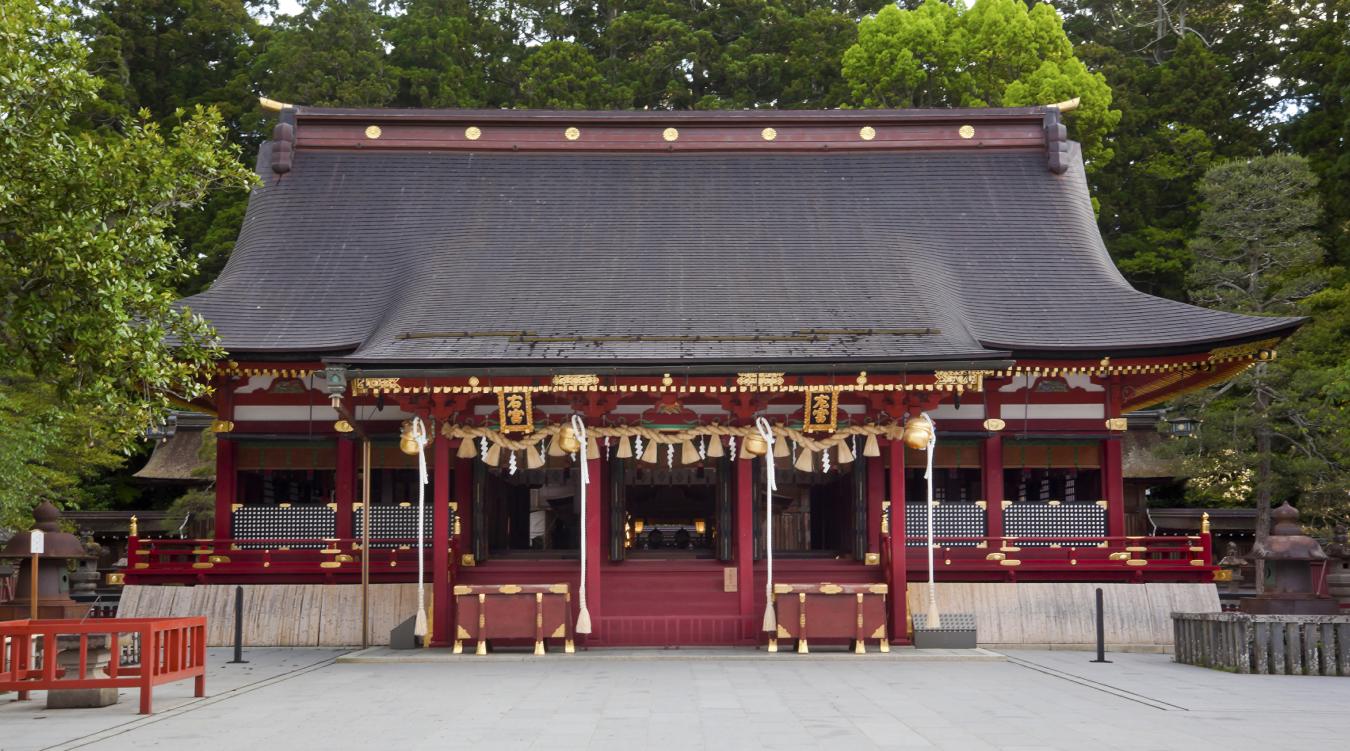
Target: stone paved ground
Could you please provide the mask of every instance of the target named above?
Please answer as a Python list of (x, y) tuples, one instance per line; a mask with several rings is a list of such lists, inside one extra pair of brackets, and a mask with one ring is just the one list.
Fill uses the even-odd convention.
[(52, 748), (127, 749), (449, 749), (858, 749), (881, 748), (1006, 749), (1291, 749), (1340, 747), (1347, 737), (1350, 679), (1272, 676), (1237, 676), (1172, 663), (1167, 655), (1111, 654), (1112, 664), (1092, 664), (1082, 652), (1008, 652), (1008, 662), (926, 662), (873, 659), (813, 659), (785, 653), (751, 661), (698, 654), (675, 660), (586, 659), (557, 655), (527, 661), (468, 657), (450, 664), (334, 664), (333, 654), (315, 650), (250, 650), (250, 672), (222, 664), (229, 652), (213, 650), (208, 699), (193, 702), (189, 684), (157, 692), (158, 715), (137, 719), (133, 694), (114, 710), (43, 711), (40, 702), (21, 705), (0, 696), (0, 751)]

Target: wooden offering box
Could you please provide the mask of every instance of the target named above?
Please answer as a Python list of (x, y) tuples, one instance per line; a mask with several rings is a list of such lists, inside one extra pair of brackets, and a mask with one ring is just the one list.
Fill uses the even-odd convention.
[(776, 637), (769, 640), (769, 652), (777, 652), (777, 639), (796, 639), (798, 653), (808, 653), (808, 639), (852, 639), (855, 653), (864, 654), (864, 639), (877, 639), (881, 652), (889, 652), (886, 630), (886, 596), (889, 589), (885, 583), (869, 584), (780, 584), (774, 584), (775, 609), (777, 621)]
[(488, 641), (495, 639), (534, 639), (534, 654), (544, 654), (546, 639), (563, 639), (566, 653), (574, 652), (569, 591), (567, 583), (532, 585), (458, 585), (454, 587), (457, 619), (453, 653), (461, 654), (464, 640), (476, 640), (476, 654), (486, 654)]

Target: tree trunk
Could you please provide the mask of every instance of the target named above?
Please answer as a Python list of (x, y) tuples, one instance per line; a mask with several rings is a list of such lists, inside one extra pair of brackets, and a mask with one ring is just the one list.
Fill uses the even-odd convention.
[[(1257, 512), (1255, 538), (1257, 547), (1264, 551), (1269, 534), (1272, 500), (1271, 433), (1269, 407), (1265, 393), (1262, 388), (1262, 373), (1258, 370), (1254, 381), (1256, 400), (1258, 408), (1258, 424), (1256, 438), (1256, 446), (1258, 457), (1256, 484), (1257, 496)], [(1265, 561), (1263, 556), (1255, 558), (1254, 567), (1255, 585), (1257, 596), (1265, 592)], [(1257, 368), (1264, 370), (1264, 364), (1259, 364)]]

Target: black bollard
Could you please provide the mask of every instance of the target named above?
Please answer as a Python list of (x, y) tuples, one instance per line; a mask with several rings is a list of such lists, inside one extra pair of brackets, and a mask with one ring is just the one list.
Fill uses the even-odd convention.
[(1108, 663), (1112, 661), (1105, 660), (1104, 630), (1104, 607), (1103, 590), (1097, 587), (1095, 596), (1096, 606), (1096, 626), (1097, 648), (1097, 659), (1090, 661), (1096, 663)]
[(245, 664), (248, 662), (243, 659), (242, 649), (243, 619), (243, 591), (242, 586), (236, 586), (235, 611), (234, 659), (228, 664)]

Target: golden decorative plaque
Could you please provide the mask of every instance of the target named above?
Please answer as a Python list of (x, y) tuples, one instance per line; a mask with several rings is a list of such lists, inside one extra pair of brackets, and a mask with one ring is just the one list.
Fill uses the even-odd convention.
[(859, 131), (859, 137), (865, 141), (872, 141), (876, 136), (876, 130), (871, 126), (864, 126)]
[(834, 431), (837, 425), (838, 392), (833, 390), (807, 390), (805, 395), (802, 432), (829, 431)]
[(533, 430), (533, 422), (531, 393), (527, 391), (511, 391), (498, 393), (500, 425), (502, 433), (523, 432), (529, 432)]
[(365, 129), (364, 133), (367, 138), (372, 140), (379, 139), (382, 134), (382, 129), (376, 125), (370, 125)]
[(672, 142), (678, 140), (680, 133), (675, 127), (668, 127), (663, 131), (662, 136), (665, 141)]
[(469, 126), (464, 130), (464, 135), (467, 140), (476, 141), (481, 137), (482, 133), (481, 129), (476, 126)]
[(762, 129), (761, 133), (762, 139), (766, 141), (772, 141), (776, 139), (777, 135), (776, 129), (770, 127)]
[(575, 141), (579, 139), (581, 134), (580, 130), (575, 127), (569, 127), (564, 132), (565, 138), (570, 141)]
[(975, 134), (975, 128), (968, 124), (966, 125), (962, 125), (958, 130), (959, 136), (964, 139), (969, 139), (973, 138)]

